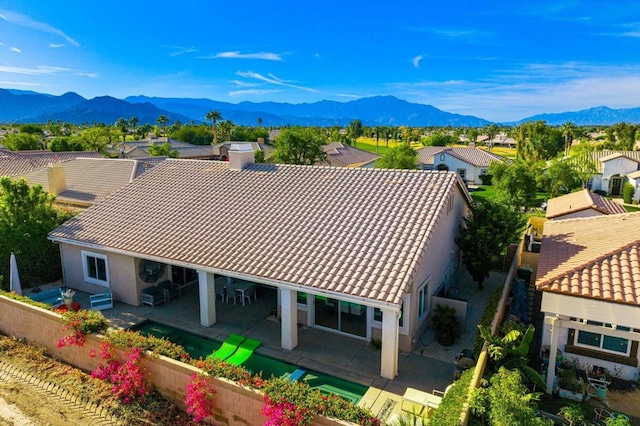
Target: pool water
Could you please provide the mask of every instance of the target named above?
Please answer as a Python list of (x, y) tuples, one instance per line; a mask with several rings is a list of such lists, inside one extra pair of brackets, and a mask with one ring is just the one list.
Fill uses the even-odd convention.
[[(193, 358), (206, 357), (221, 346), (222, 342), (197, 335), (152, 321), (147, 321), (131, 328), (131, 330), (139, 331), (144, 335), (150, 335), (168, 340), (183, 347)], [(304, 381), (314, 388), (318, 389), (325, 394), (335, 394), (357, 403), (367, 391), (368, 387), (319, 372), (305, 369), (307, 373), (298, 380)], [(254, 352), (249, 359), (241, 365), (253, 373), (262, 372), (262, 378), (278, 377), (294, 372), (298, 366), (259, 354)]]

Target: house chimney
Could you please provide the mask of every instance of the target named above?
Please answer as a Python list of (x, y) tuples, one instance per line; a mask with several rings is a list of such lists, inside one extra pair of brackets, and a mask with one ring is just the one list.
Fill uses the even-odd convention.
[(475, 148), (476, 146), (475, 142), (469, 142), (468, 145), (469, 148)]
[(53, 194), (57, 195), (66, 190), (66, 184), (65, 171), (62, 163), (52, 163), (48, 165), (47, 170), (49, 192)]
[(228, 152), (229, 156), (229, 170), (235, 170), (240, 171), (248, 164), (254, 163), (254, 154), (253, 147), (249, 144), (232, 144)]

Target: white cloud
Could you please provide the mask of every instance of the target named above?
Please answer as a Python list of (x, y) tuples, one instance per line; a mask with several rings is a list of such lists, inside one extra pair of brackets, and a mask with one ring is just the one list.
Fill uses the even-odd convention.
[(27, 86), (31, 87), (36, 86), (40, 86), (40, 84), (39, 83), (27, 82), (4, 81), (0, 81), (0, 85), (7, 86), (16, 86), (14, 85), (21, 86)]
[(560, 112), (581, 110), (601, 105), (606, 105), (612, 108), (626, 108), (637, 107), (640, 96), (640, 66), (598, 66), (576, 63), (562, 64), (527, 64), (518, 69), (504, 70), (497, 75), (483, 80), (469, 81), (457, 80), (396, 83), (388, 85), (391, 93), (414, 102), (430, 104), (446, 111), (472, 115), (499, 122), (515, 121), (526, 117), (544, 112)]
[(66, 46), (63, 44), (57, 44), (51, 43), (47, 46), (50, 48), (60, 48)]
[(79, 43), (70, 37), (61, 30), (50, 25), (49, 24), (37, 21), (28, 16), (6, 10), (0, 9), (0, 19), (4, 20), (10, 23), (17, 25), (52, 34), (65, 39), (69, 43), (75, 46), (79, 46)]
[(18, 48), (14, 47), (10, 47), (9, 49), (14, 52), (18, 53), (22, 53), (22, 51)]
[(283, 61), (281, 54), (269, 52), (247, 53), (242, 53), (238, 51), (229, 51), (227, 52), (220, 52), (213, 55), (202, 57), (208, 59), (222, 59), (220, 58), (229, 59), (254, 59), (274, 61)]
[(281, 79), (270, 73), (265, 76), (261, 74), (250, 71), (245, 72), (239, 71), (235, 73), (242, 77), (256, 80), (273, 85), (288, 87), (307, 91), (312, 92), (319, 92), (315, 89), (311, 88), (294, 84), (296, 81), (290, 81)]
[(240, 96), (263, 95), (281, 92), (280, 90), (272, 89), (248, 89), (244, 90), (228, 91), (228, 95), (233, 97)]
[(173, 57), (182, 55), (190, 53), (196, 52), (199, 50), (193, 46), (189, 47), (177, 46), (165, 46), (173, 49), (173, 51), (169, 53), (169, 56)]
[(98, 78), (99, 74), (99, 73), (94, 72), (78, 71), (73, 74), (75, 75), (85, 77), (94, 78)]
[(416, 55), (412, 60), (413, 65), (415, 68), (419, 68), (421, 60), (423, 59), (423, 55)]
[(58, 67), (44, 66), (37, 66), (33, 68), (18, 67), (4, 66), (0, 66), (0, 72), (5, 73), (19, 74), (30, 75), (49, 75), (62, 72), (69, 71), (69, 69), (65, 68)]

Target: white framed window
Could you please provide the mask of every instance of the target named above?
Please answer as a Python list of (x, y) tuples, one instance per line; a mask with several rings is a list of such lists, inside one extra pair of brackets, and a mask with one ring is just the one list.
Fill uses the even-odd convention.
[[(581, 330), (577, 330), (577, 336), (574, 345), (588, 348), (619, 355), (630, 356), (631, 347), (630, 340), (618, 337), (610, 336), (604, 333), (595, 333)], [(587, 321), (587, 324), (607, 327), (612, 328), (611, 324), (604, 324), (599, 322)], [(622, 326), (617, 326), (616, 329), (627, 331), (630, 331), (630, 328)]]
[(462, 179), (465, 179), (466, 177), (466, 169), (464, 168), (459, 168), (461, 169), (457, 169), (457, 173), (460, 175)]
[(81, 252), (83, 265), (83, 271), (84, 279), (86, 282), (106, 287), (109, 287), (108, 260), (106, 255), (82, 250)]
[[(376, 323), (382, 324), (382, 311), (378, 308), (374, 308), (373, 313), (373, 321)], [(404, 328), (404, 302), (401, 307), (399, 322), (399, 327), (400, 329)]]
[(481, 169), (480, 171), (480, 175), (484, 175), (488, 173), (488, 169)]
[(440, 161), (444, 161), (445, 159), (445, 154), (443, 153), (441, 154), (440, 155)]

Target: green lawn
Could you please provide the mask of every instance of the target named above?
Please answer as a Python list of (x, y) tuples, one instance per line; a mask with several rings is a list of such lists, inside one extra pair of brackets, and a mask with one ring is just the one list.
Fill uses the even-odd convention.
[(640, 207), (636, 206), (624, 205), (624, 206), (628, 213), (629, 212), (638, 212), (640, 211)]
[[(478, 187), (470, 193), (471, 196), (474, 201), (491, 200), (495, 200), (497, 196), (494, 186), (485, 186), (483, 185)], [(547, 199), (547, 194), (544, 192), (537, 192), (536, 196), (537, 202), (541, 203)]]

